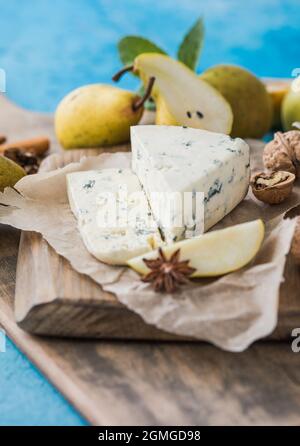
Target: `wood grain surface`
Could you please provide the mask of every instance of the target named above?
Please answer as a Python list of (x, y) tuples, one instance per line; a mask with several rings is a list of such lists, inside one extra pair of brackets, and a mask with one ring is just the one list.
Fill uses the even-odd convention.
[[(27, 331), (33, 334), (67, 337), (76, 337), (110, 339), (155, 340), (188, 340), (185, 338), (167, 333), (145, 323), (140, 316), (132, 312), (118, 301), (115, 296), (102, 290), (95, 282), (85, 275), (79, 274), (72, 269), (68, 261), (59, 256), (42, 238), (38, 233), (22, 233), (19, 254), (15, 300), (15, 311), (16, 319), (20, 326)], [(300, 273), (290, 257), (285, 268), (285, 281), (280, 291), (280, 300), (279, 319), (277, 327), (268, 339), (279, 340), (284, 340), (289, 338), (291, 331), (300, 317), (300, 299), (298, 293), (300, 286)], [(72, 161), (77, 161), (84, 155), (96, 155), (100, 150), (90, 149), (67, 151), (64, 156), (51, 157), (47, 161), (47, 169), (54, 169)], [(108, 151), (128, 150), (130, 145), (110, 147)], [(51, 133), (51, 141), (56, 140)], [(151, 120), (149, 114), (145, 119)], [(50, 125), (48, 131), (53, 132)], [(297, 212), (300, 213), (300, 207)]]
[(18, 241), (18, 231), (1, 225), (0, 236), (0, 322), (12, 339), (83, 415), (87, 420), (96, 425), (287, 425), (300, 425), (300, 355), (292, 352), (290, 343), (272, 342), (256, 344), (244, 353), (237, 354), (224, 352), (206, 344), (192, 343), (101, 341), (66, 340), (34, 336), (26, 333), (15, 324), (13, 313), (13, 302)]
[(131, 311), (119, 302), (115, 296), (102, 290), (100, 286), (87, 276), (81, 275), (74, 271), (67, 260), (57, 254), (39, 234), (30, 232), (22, 234), (18, 259), (15, 301), (15, 313), (16, 319), (20, 326), (27, 331), (35, 334), (65, 337), (79, 337), (113, 339), (166, 340), (176, 339), (175, 335), (165, 333), (145, 323), (140, 316)]
[[(107, 339), (160, 340), (188, 340), (181, 337), (164, 332), (144, 322), (139, 315), (135, 314), (119, 302), (114, 295), (103, 291), (100, 286), (87, 276), (79, 274), (73, 270), (68, 261), (57, 254), (38, 233), (22, 233), (18, 260), (15, 302), (15, 316), (20, 326), (27, 331), (35, 334), (68, 337), (100, 338)], [(284, 340), (289, 339), (292, 329), (300, 322), (300, 272), (292, 258), (288, 255), (285, 271), (285, 279), (280, 289), (280, 297), (279, 318), (277, 328), (267, 339), (271, 340)]]
[[(135, 342), (92, 340), (66, 340), (33, 336), (20, 329), (14, 321), (13, 309), (15, 277), (19, 238), (19, 231), (1, 225), (0, 230), (0, 322), (8, 334), (40, 369), (91, 423), (98, 425), (248, 425), (291, 425), (300, 423), (300, 355), (292, 352), (290, 342), (262, 342), (239, 354), (226, 353), (208, 345), (199, 343)], [(36, 135), (39, 122), (47, 122), (48, 133), (50, 137), (52, 120), (47, 117), (21, 111), (0, 98), (0, 133), (6, 133), (11, 126), (12, 135), (19, 137)], [(10, 119), (14, 119), (15, 131), (5, 118), (7, 109), (15, 109), (15, 113), (9, 113)], [(300, 326), (299, 318), (296, 325)]]

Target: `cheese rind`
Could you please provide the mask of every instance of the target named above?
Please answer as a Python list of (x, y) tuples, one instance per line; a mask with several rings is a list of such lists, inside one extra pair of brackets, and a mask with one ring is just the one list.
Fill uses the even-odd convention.
[(86, 171), (67, 174), (67, 187), (70, 206), (77, 220), (81, 236), (89, 252), (98, 259), (106, 263), (116, 265), (125, 265), (130, 258), (145, 253), (162, 244), (160, 233), (152, 217), (147, 200), (136, 175), (129, 169), (105, 169), (97, 171)]
[[(194, 235), (198, 235), (213, 226), (234, 208), (245, 197), (249, 185), (250, 167), (249, 146), (239, 138), (233, 139), (226, 135), (195, 129), (176, 126), (154, 126), (148, 125), (131, 127), (132, 159), (132, 169), (137, 175), (145, 191), (151, 205), (151, 196), (153, 192), (170, 193), (178, 192), (182, 195), (185, 191), (192, 193), (203, 192), (204, 222), (199, 220), (195, 222)], [(186, 227), (183, 223), (181, 226), (161, 226), (162, 232), (167, 243), (171, 243), (186, 237)], [(152, 210), (155, 220), (161, 220), (156, 208), (151, 206)]]

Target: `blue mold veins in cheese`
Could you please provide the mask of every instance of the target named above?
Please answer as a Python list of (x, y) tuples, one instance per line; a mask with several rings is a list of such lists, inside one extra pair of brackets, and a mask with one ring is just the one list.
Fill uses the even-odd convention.
[(163, 225), (154, 206), (151, 206), (151, 196), (153, 192), (172, 193), (177, 192), (181, 194), (193, 191), (204, 193), (204, 221), (195, 221), (194, 235), (198, 235), (213, 226), (235, 207), (245, 196), (248, 190), (250, 173), (249, 148), (246, 142), (238, 138), (234, 140), (229, 136), (197, 129), (185, 128), (178, 126), (136, 126), (131, 128), (132, 156), (132, 169), (137, 175), (148, 197), (154, 217), (160, 223), (163, 235), (168, 244), (185, 237), (187, 229), (184, 225), (171, 227)]
[[(199, 235), (213, 226), (237, 206), (247, 193), (250, 173), (249, 147), (243, 140), (202, 130), (176, 126), (147, 126), (131, 127), (132, 157), (132, 170), (119, 168), (94, 171), (73, 172), (67, 175), (67, 186), (70, 205), (77, 220), (82, 239), (90, 253), (103, 262), (116, 265), (122, 265), (132, 258), (145, 253), (165, 243), (172, 243), (178, 240)], [(198, 197), (201, 197), (202, 214), (197, 212)], [(108, 217), (115, 217), (115, 221), (104, 220)], [(159, 195), (163, 195), (163, 200), (156, 199)], [(189, 204), (187, 213), (184, 205)], [(163, 218), (166, 214), (168, 218), (168, 222)], [(161, 211), (167, 211), (163, 216)]]
[(135, 256), (148, 252), (162, 243), (160, 233), (151, 215), (148, 203), (137, 177), (130, 169), (105, 169), (97, 171), (84, 171), (67, 174), (67, 189), (71, 209), (78, 221), (78, 227), (82, 238), (89, 252), (104, 263), (119, 265), (126, 264), (127, 260)]

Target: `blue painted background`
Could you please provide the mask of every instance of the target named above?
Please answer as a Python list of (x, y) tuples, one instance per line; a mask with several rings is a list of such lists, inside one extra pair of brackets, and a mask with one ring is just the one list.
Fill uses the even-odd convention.
[[(288, 77), (294, 67), (300, 64), (299, 55), (299, 37), (300, 9), (299, 0), (114, 0), (0, 0), (0, 64), (7, 72), (9, 96), (24, 106), (33, 109), (47, 111), (54, 110), (58, 100), (70, 90), (85, 83), (96, 82), (109, 82), (112, 74), (120, 67), (115, 44), (124, 34), (143, 34), (152, 39), (172, 54), (174, 54), (183, 34), (197, 16), (204, 15), (206, 24), (206, 40), (199, 69), (203, 69), (219, 62), (225, 62), (242, 64), (260, 75), (279, 76)], [(128, 76), (122, 84), (125, 88), (133, 86), (134, 81)]]
[[(7, 70), (7, 96), (26, 108), (42, 111), (53, 111), (58, 101), (70, 90), (83, 84), (97, 82), (110, 82), (111, 75), (120, 67), (116, 49), (116, 41), (125, 34), (142, 34), (153, 40), (173, 56), (185, 31), (199, 15), (204, 15), (206, 26), (206, 36), (204, 49), (199, 67), (200, 71), (214, 64), (224, 62), (243, 65), (259, 75), (289, 77), (293, 68), (300, 67), (300, 0), (98, 0), (0, 0), (0, 68)], [(9, 341), (6, 353), (0, 353), (0, 424), (83, 424), (84, 422)], [(122, 82), (123, 88), (136, 88), (136, 81), (128, 75)]]
[(80, 425), (85, 424), (84, 420), (75, 412), (54, 388), (42, 376), (14, 346), (11, 341), (7, 340), (6, 353), (0, 353), (0, 425), (33, 425), (37, 426), (42, 425)]

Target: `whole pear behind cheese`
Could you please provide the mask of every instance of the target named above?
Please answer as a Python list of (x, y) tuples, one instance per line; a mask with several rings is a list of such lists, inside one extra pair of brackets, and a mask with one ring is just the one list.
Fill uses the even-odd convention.
[(234, 115), (233, 124), (231, 134), (232, 137), (250, 138), (261, 138), (269, 131), (272, 123), (273, 111), (273, 106), (264, 84), (253, 74), (249, 71), (239, 66), (221, 64), (208, 69), (200, 77), (219, 91), (230, 104)]
[(55, 115), (55, 128), (57, 137), (62, 146), (66, 149), (92, 147), (107, 146), (129, 142), (130, 137), (130, 126), (137, 124), (141, 118), (143, 112), (143, 108), (134, 111), (132, 106), (139, 97), (134, 93), (110, 85), (98, 84), (91, 84), (77, 89), (68, 94), (60, 103), (57, 108)]
[[(300, 83), (298, 79), (297, 82), (293, 82), (289, 91), (285, 97), (282, 104), (281, 111), (281, 115), (283, 127), (285, 131), (294, 130), (296, 129), (293, 125), (294, 122), (300, 122)], [(299, 83), (299, 89), (298, 86), (298, 81)]]
[(13, 187), (20, 179), (26, 175), (26, 173), (23, 168), (11, 160), (3, 156), (0, 156), (0, 191), (3, 192), (3, 190), (7, 187)]

